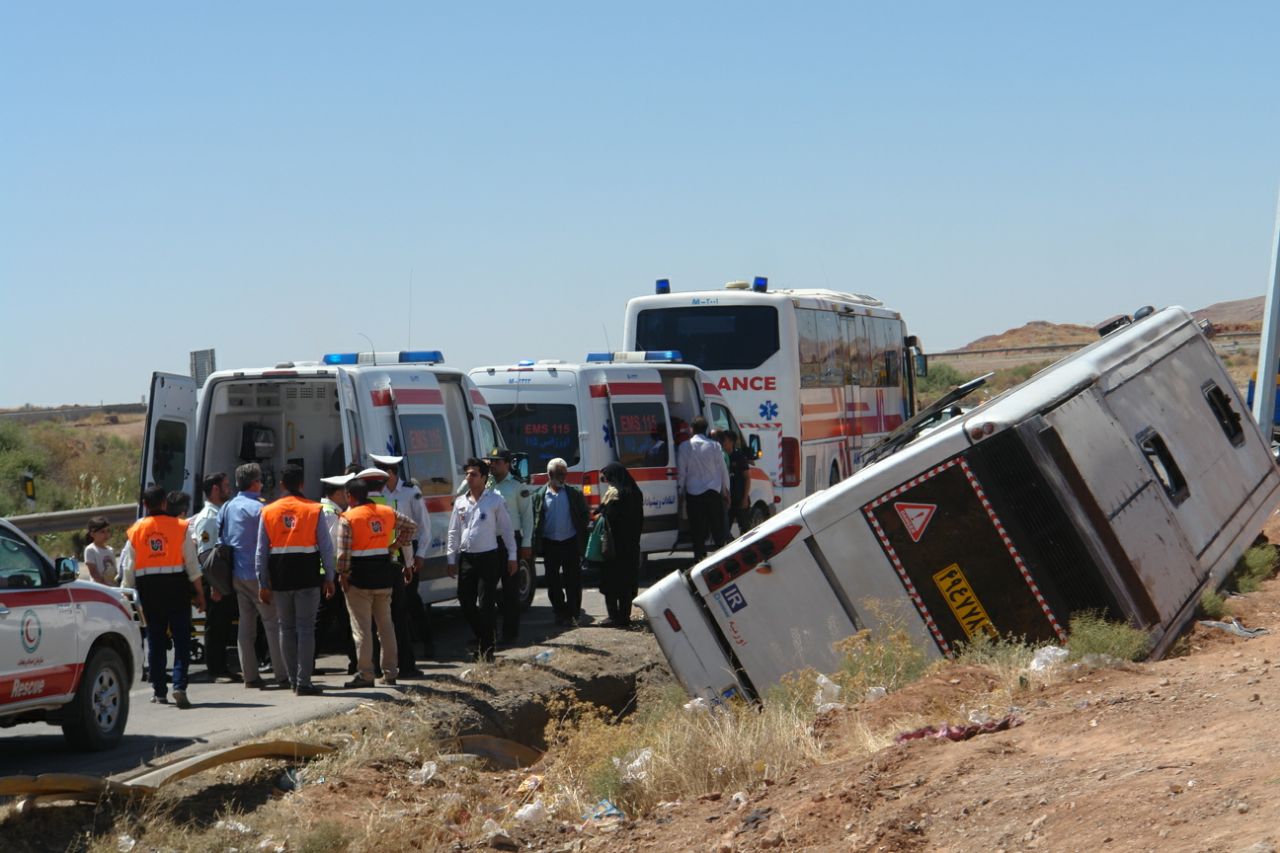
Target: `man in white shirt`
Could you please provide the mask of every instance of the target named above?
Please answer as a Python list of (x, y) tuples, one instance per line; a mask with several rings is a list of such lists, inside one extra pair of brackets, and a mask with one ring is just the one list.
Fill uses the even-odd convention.
[[(232, 683), (242, 681), (229, 667), (226, 652), (232, 625), (238, 613), (238, 606), (233, 590), (218, 590), (211, 582), (206, 573), (201, 580), (207, 603), (204, 637), (207, 672), (211, 681)], [(193, 539), (202, 567), (208, 551), (219, 545), (219, 513), (221, 505), (231, 498), (231, 487), (227, 473), (219, 472), (205, 476), (202, 482), (203, 506), (188, 522), (188, 535)]]
[(481, 660), (493, 661), (496, 641), (497, 591), (500, 574), (504, 569), (498, 544), (500, 539), (505, 546), (508, 559), (505, 571), (515, 573), (517, 552), (512, 523), (503, 498), (495, 492), (485, 488), (489, 473), (488, 463), (476, 458), (469, 458), (464, 465), (468, 490), (455, 499), (448, 526), (446, 556), (450, 576), (458, 578), (458, 600), (479, 644), (478, 655)]
[(684, 502), (696, 561), (700, 561), (707, 555), (706, 541), (709, 532), (717, 549), (726, 543), (725, 515), (730, 499), (730, 484), (728, 470), (721, 445), (707, 437), (707, 420), (697, 415), (690, 423), (694, 436), (680, 446), (678, 453), (678, 491)]

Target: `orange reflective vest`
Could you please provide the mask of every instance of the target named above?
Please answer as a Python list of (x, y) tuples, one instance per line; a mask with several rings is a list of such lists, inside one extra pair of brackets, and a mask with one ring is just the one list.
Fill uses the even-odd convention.
[(179, 519), (166, 515), (146, 516), (134, 524), (127, 531), (127, 538), (132, 546), (134, 557), (134, 573), (141, 589), (144, 580), (170, 575), (177, 576), (176, 580), (186, 581), (183, 557), (183, 546), (186, 535), (185, 527)]
[(319, 503), (294, 495), (287, 495), (263, 507), (261, 514), (261, 524), (269, 546), (268, 571), (272, 590), (288, 591), (319, 586), (323, 575), (316, 570), (320, 563), (316, 528), (321, 521), (323, 509)]
[(391, 507), (370, 502), (348, 509), (343, 515), (351, 529), (350, 555), (351, 559), (351, 584), (359, 588), (378, 589), (394, 586), (399, 571), (390, 556), (390, 547), (395, 537), (396, 513)]

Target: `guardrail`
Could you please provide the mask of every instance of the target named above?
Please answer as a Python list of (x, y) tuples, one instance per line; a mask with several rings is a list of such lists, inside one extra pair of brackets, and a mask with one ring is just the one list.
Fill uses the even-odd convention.
[(50, 512), (8, 517), (6, 520), (28, 535), (35, 535), (84, 529), (91, 518), (102, 515), (112, 525), (130, 524), (137, 519), (137, 504), (122, 504), (118, 505)]

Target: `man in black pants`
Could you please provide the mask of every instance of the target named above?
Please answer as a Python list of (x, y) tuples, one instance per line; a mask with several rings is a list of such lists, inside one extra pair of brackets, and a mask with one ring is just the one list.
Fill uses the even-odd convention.
[(567, 464), (564, 459), (556, 458), (547, 463), (548, 483), (535, 492), (533, 500), (533, 541), (535, 552), (543, 557), (548, 594), (558, 626), (575, 626), (581, 609), (582, 588), (581, 564), (587, 536), (588, 511), (584, 496), (579, 490), (566, 483)]
[(493, 661), (496, 641), (497, 591), (499, 577), (504, 568), (498, 542), (502, 541), (509, 556), (504, 570), (511, 576), (517, 571), (517, 553), (511, 520), (502, 497), (485, 487), (489, 471), (487, 463), (477, 458), (469, 458), (465, 464), (467, 491), (455, 499), (448, 526), (446, 557), (450, 576), (458, 578), (458, 600), (478, 642), (479, 660)]
[(709, 532), (717, 549), (726, 543), (725, 514), (730, 498), (730, 478), (723, 451), (719, 443), (707, 437), (707, 420), (698, 415), (690, 422), (694, 436), (680, 446), (678, 453), (678, 493), (684, 501), (696, 563), (706, 556), (706, 542)]
[[(232, 624), (238, 614), (236, 597), (230, 585), (230, 566), (224, 578), (212, 579), (209, 571), (204, 568), (207, 564), (212, 570), (211, 553), (219, 543), (218, 526), (218, 515), (221, 505), (231, 498), (231, 488), (228, 475), (221, 472), (207, 475), (202, 480), (203, 506), (188, 522), (188, 533), (195, 543), (203, 575), (202, 584), (208, 610), (205, 621), (205, 659), (208, 675), (211, 681), (240, 682), (242, 677), (232, 672), (228, 665), (227, 645), (232, 636)], [(257, 678), (257, 673), (250, 673), (250, 679)]]

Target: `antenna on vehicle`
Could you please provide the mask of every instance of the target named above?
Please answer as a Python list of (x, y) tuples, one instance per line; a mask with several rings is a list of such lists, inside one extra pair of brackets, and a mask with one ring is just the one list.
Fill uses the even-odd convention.
[(368, 342), (370, 349), (373, 363), (376, 367), (376, 350), (372, 341), (367, 335), (361, 332), (357, 332), (357, 334)]
[(412, 304), (413, 294), (413, 269), (411, 266), (409, 280), (408, 307), (408, 349), (412, 351), (412, 326), (413, 308)]
[(606, 324), (602, 322), (602, 331), (606, 340), (606, 351), (612, 352), (612, 348), (609, 342), (609, 338)]

